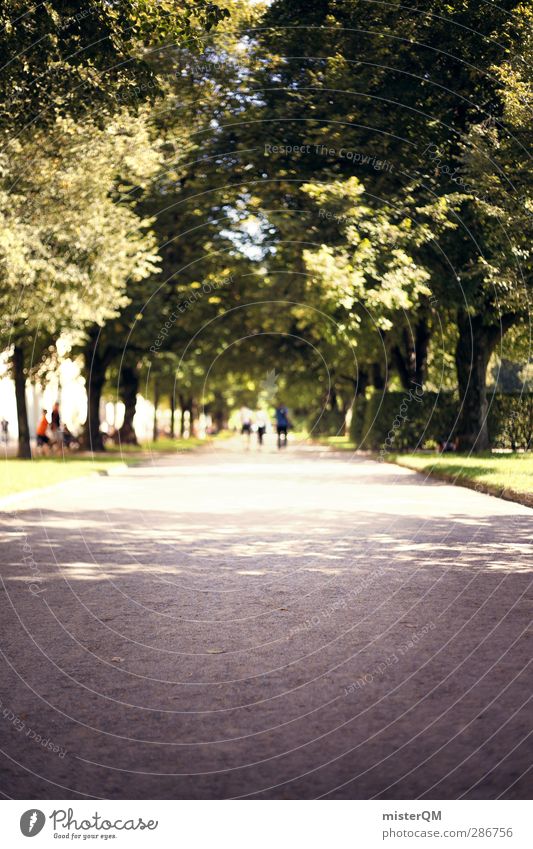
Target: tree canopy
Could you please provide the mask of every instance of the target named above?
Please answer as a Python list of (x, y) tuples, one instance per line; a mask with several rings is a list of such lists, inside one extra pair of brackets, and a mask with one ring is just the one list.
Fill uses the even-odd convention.
[(272, 3), (93, 2), (85, 9), (57, 0), (29, 9), (11, 0), (2, 9), (0, 153), (0, 260), (3, 345), (12, 353), (25, 455), (30, 450), (22, 395), (30, 368), (61, 334), (71, 334), (74, 354), (83, 357), (89, 405), (85, 434), (86, 445), (100, 449), (100, 398), (111, 385), (127, 407), (121, 438), (134, 440), (133, 417), (141, 378), (154, 401), (195, 414), (205, 404), (222, 420), (231, 405), (261, 399), (266, 374), (278, 374), (279, 395), (294, 394), (293, 405), (309, 423), (326, 410), (332, 423), (342, 422), (357, 397), (415, 386), (457, 395), (457, 434), (465, 448), (476, 450), (489, 446), (487, 376), (496, 358), (527, 372), (531, 286), (531, 51), (533, 10), (517, 0), (488, 4), (470, 0), (392, 6), (355, 0), (276, 0)]

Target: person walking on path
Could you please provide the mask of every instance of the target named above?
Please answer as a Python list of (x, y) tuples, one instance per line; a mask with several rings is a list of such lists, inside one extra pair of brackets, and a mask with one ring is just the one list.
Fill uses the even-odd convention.
[(47, 418), (47, 410), (43, 408), (41, 418), (37, 426), (36, 433), (36, 443), (38, 447), (50, 446), (50, 439), (48, 435), (49, 424)]
[(247, 442), (249, 445), (252, 429), (252, 411), (244, 405), (240, 411), (241, 430), (241, 434), (247, 436)]
[(1, 422), (2, 440), (6, 445), (8, 444), (9, 440), (9, 424), (8, 422), (4, 417)]
[(275, 412), (277, 435), (277, 440), (278, 448), (286, 447), (287, 443), (287, 435), (289, 423), (288, 409), (281, 401)]
[(52, 409), (51, 418), (51, 423), (50, 427), (52, 432), (52, 439), (55, 444), (60, 447), (62, 443), (61, 418), (60, 419), (59, 403), (55, 402)]
[(267, 417), (265, 412), (261, 407), (256, 411), (255, 418), (257, 430), (258, 443), (260, 446), (264, 444), (263, 443), (264, 436), (266, 432), (267, 426)]

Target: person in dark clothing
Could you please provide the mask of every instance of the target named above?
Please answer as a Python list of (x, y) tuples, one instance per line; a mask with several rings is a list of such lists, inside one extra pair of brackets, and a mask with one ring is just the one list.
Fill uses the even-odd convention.
[(53, 407), (51, 415), (51, 429), (54, 431), (60, 429), (60, 419), (59, 404), (60, 403), (56, 402)]
[(51, 414), (51, 421), (50, 426), (52, 431), (54, 435), (61, 429), (61, 421), (59, 407), (59, 402), (55, 402)]
[(267, 428), (267, 416), (265, 412), (261, 407), (255, 412), (255, 420), (257, 431), (258, 444), (263, 445), (264, 438)]
[(63, 443), (68, 450), (77, 449), (81, 446), (78, 439), (70, 430), (65, 423), (62, 428), (62, 437)]
[(276, 409), (275, 414), (277, 434), (278, 439), (277, 440), (278, 448), (286, 447), (287, 443), (287, 434), (289, 426), (288, 408), (281, 402)]
[(438, 441), (438, 453), (451, 453), (457, 451), (459, 442), (457, 438), (452, 439), (444, 438)]
[(59, 407), (59, 402), (54, 403), (51, 415), (51, 422), (50, 427), (52, 434), (52, 439), (56, 446), (61, 446), (62, 442), (62, 435), (60, 414)]

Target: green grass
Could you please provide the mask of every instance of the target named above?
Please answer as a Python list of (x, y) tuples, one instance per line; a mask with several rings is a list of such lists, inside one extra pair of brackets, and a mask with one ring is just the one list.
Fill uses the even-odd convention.
[(390, 459), (400, 465), (423, 472), (436, 472), (459, 480), (465, 479), (474, 483), (480, 483), (496, 490), (511, 490), (518, 493), (533, 494), (533, 453), (492, 454), (488, 452), (470, 456), (460, 454), (428, 455), (418, 453), (390, 455)]
[(211, 442), (212, 438), (205, 439), (191, 438), (189, 439), (162, 439), (155, 441), (142, 442), (140, 446), (107, 444), (105, 452), (92, 455), (88, 454), (65, 453), (64, 457), (53, 455), (35, 457), (30, 460), (19, 460), (15, 458), (7, 458), (2, 461), (0, 476), (0, 498), (32, 489), (40, 488), (94, 473), (105, 473), (109, 466), (131, 465), (140, 460), (145, 459), (152, 453), (178, 453), (192, 451)]
[[(440, 455), (435, 453), (393, 454), (387, 455), (387, 460), (423, 473), (436, 473), (451, 480), (468, 481), (474, 484), (479, 484), (496, 494), (500, 494), (503, 490), (512, 491), (519, 494), (533, 495), (533, 453), (513, 453), (497, 454), (486, 452), (470, 456), (463, 454), (450, 454)], [(346, 437), (321, 437), (316, 442), (337, 451), (356, 451), (356, 446)]]
[(162, 438), (155, 441), (149, 441), (141, 442), (139, 446), (124, 444), (119, 445), (108, 443), (106, 446), (106, 451), (114, 454), (133, 454), (141, 452), (154, 453), (174, 453), (187, 451), (191, 451), (199, 447), (204, 446), (210, 442), (212, 438), (201, 439), (194, 437), (187, 439), (179, 439)]
[(66, 455), (64, 459), (60, 457), (38, 457), (31, 460), (20, 460), (13, 458), (1, 460), (0, 485), (0, 498), (31, 489), (45, 487), (57, 483), (97, 472), (105, 472), (110, 465), (119, 466), (124, 464), (119, 455), (111, 455), (84, 456)]
[(321, 445), (327, 446), (337, 451), (355, 451), (357, 447), (353, 442), (351, 442), (347, 436), (326, 436), (324, 437), (319, 437), (313, 441)]

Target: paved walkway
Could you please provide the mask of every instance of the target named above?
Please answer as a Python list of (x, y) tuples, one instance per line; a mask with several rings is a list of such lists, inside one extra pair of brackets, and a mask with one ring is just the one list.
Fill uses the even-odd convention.
[(163, 460), (113, 476), (77, 480), (19, 502), (1, 521), (10, 536), (3, 549), (0, 595), (3, 652), (0, 726), (4, 796), (19, 798), (230, 798), (369, 798), (527, 797), (531, 711), (527, 663), (531, 653), (531, 509), (429, 480), (407, 470), (311, 448), (237, 452), (228, 446)]

